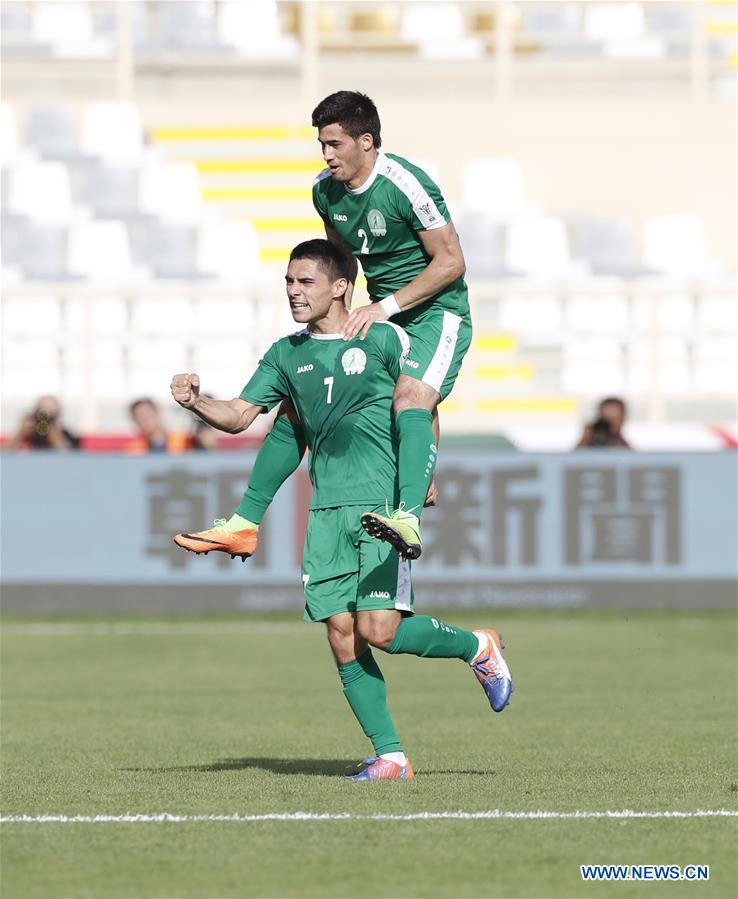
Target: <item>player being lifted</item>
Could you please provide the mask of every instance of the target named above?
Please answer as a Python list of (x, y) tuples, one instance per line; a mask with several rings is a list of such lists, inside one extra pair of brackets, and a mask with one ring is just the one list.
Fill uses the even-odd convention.
[[(391, 543), (405, 558), (417, 558), (421, 553), (419, 518), (433, 475), (437, 454), (437, 406), (451, 391), (471, 341), (472, 331), (464, 273), (465, 265), (459, 239), (439, 189), (423, 171), (397, 155), (382, 153), (379, 115), (372, 100), (359, 92), (341, 91), (327, 97), (313, 111), (312, 118), (327, 166), (313, 184), (313, 200), (330, 240), (348, 249), (362, 264), (372, 304), (353, 311), (342, 326), (343, 340), (364, 339), (376, 322), (391, 320), (404, 328), (411, 337), (411, 352), (404, 364), (394, 392), (393, 405), (399, 441), (399, 502), (390, 515), (384, 510), (366, 510), (360, 520), (369, 534)], [(254, 551), (262, 515), (281, 484), (292, 471), (298, 457), (286, 425), (280, 420), (259, 454), (247, 492), (234, 517), (218, 520), (214, 529), (176, 537), (178, 544), (198, 553), (216, 549), (245, 557)]]
[(320, 239), (302, 243), (292, 251), (286, 277), (287, 292), (293, 319), (307, 327), (271, 345), (238, 399), (219, 401), (200, 395), (197, 374), (175, 375), (171, 387), (174, 399), (214, 427), (234, 434), (247, 429), (259, 414), (290, 398), (298, 417), (280, 417), (300, 455), (309, 446), (309, 470), (313, 491), (302, 563), (306, 620), (324, 622), (347, 700), (376, 753), (351, 780), (410, 779), (414, 771), (403, 751), (388, 708), (385, 681), (370, 649), (435, 658), (458, 658), (471, 665), (495, 712), (507, 706), (513, 686), (498, 633), (493, 630), (465, 631), (427, 616), (414, 616), (409, 562), (399, 556), (390, 544), (369, 538), (357, 519), (356, 507), (377, 510), (398, 493), (397, 441), (391, 408), (394, 389), (410, 349), (406, 333), (392, 322), (372, 328), (364, 340), (356, 336), (343, 340), (349, 320), (344, 297), (349, 284), (349, 258), (336, 244)]

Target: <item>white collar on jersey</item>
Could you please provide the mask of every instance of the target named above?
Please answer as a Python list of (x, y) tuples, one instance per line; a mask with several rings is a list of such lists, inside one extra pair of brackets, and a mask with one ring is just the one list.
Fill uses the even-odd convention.
[(381, 151), (378, 151), (378, 155), (371, 173), (365, 182), (356, 189), (349, 188), (347, 184), (344, 185), (347, 193), (353, 195), (358, 195), (364, 193), (372, 186), (378, 175), (380, 165), (387, 160)]
[(326, 334), (314, 332), (309, 332), (311, 338), (321, 340), (331, 340), (342, 339), (343, 335), (339, 333), (337, 334)]

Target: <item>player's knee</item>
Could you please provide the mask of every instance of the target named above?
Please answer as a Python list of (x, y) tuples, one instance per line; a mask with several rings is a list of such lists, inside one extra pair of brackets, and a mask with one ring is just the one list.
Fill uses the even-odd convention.
[(440, 397), (434, 389), (420, 381), (410, 378), (399, 380), (396, 386), (393, 397), (393, 409), (396, 414), (409, 409), (425, 409), (432, 412), (435, 408)]
[(353, 628), (349, 629), (342, 627), (332, 626), (328, 623), (327, 632), (327, 636), (329, 644), (335, 658), (339, 664), (346, 662), (355, 656), (356, 644), (356, 637)]
[(358, 615), (357, 628), (361, 637), (373, 647), (385, 650), (392, 644), (397, 627), (397, 622), (393, 616), (389, 618), (366, 615)]

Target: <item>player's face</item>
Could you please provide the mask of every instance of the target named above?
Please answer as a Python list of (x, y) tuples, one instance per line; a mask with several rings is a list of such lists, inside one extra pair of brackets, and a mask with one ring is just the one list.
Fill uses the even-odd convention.
[(374, 145), (370, 135), (362, 135), (357, 139), (352, 138), (339, 124), (330, 124), (321, 128), (318, 133), (318, 139), (321, 145), (324, 159), (331, 172), (332, 178), (337, 181), (347, 183), (356, 179), (360, 176), (367, 165), (367, 155)]
[(290, 262), (286, 276), (286, 288), (293, 318), (296, 322), (305, 324), (319, 320), (327, 315), (335, 298), (335, 283), (331, 281), (315, 259), (295, 259)]

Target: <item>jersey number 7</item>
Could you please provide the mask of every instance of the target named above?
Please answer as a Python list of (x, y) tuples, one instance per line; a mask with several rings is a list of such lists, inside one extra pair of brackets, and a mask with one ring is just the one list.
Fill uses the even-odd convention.
[(334, 380), (334, 376), (329, 376), (324, 379), (324, 384), (328, 387), (326, 404), (332, 404), (332, 392)]

